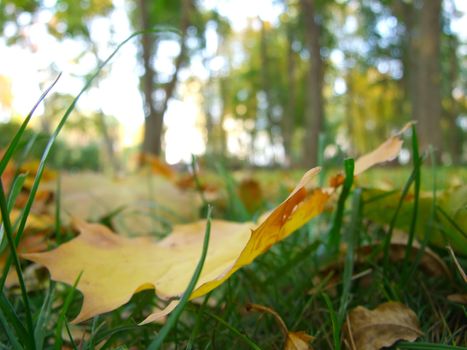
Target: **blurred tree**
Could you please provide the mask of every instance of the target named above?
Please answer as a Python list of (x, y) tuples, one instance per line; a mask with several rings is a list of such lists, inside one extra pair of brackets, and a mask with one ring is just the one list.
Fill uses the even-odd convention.
[[(215, 11), (203, 10), (195, 0), (162, 0), (156, 1), (140, 0), (133, 16), (133, 23), (136, 28), (146, 31), (141, 37), (140, 55), (144, 73), (141, 78), (141, 82), (145, 113), (145, 124), (142, 151), (151, 154), (160, 155), (162, 151), (163, 119), (170, 100), (175, 94), (180, 70), (190, 62), (190, 58), (205, 45), (205, 33), (206, 23), (210, 21), (216, 21), (220, 18)], [(163, 47), (163, 42), (174, 41), (174, 30), (178, 33), (179, 49), (173, 64), (173, 71), (171, 75), (157, 70), (155, 64), (159, 56), (165, 53), (159, 48)], [(154, 29), (159, 32), (155, 35), (149, 31)]]
[(411, 39), (411, 49), (410, 72), (413, 76), (415, 80), (414, 89), (411, 94), (412, 108), (413, 117), (418, 123), (418, 129), (421, 147), (425, 148), (430, 144), (438, 150), (437, 155), (442, 149), (441, 108), (441, 75), (440, 48), (441, 26), (441, 0), (425, 0), (420, 2), (416, 1), (413, 3), (414, 9), (413, 13), (415, 25), (413, 29), (409, 34)]
[(308, 74), (308, 102), (306, 114), (306, 127), (304, 151), (304, 159), (306, 167), (312, 167), (317, 165), (318, 161), (319, 134), (323, 131), (324, 123), (324, 101), (323, 97), (324, 75), (324, 65), (321, 53), (321, 36), (322, 29), (319, 20), (319, 15), (316, 0), (300, 0), (303, 13), (304, 28), (305, 34), (306, 44), (310, 57), (310, 64)]

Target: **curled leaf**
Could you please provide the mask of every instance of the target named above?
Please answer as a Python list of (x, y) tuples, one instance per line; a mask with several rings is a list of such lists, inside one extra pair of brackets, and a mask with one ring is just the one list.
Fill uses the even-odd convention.
[(398, 302), (390, 302), (379, 305), (376, 309), (372, 310), (359, 306), (350, 311), (345, 325), (346, 337), (351, 349), (358, 350), (376, 350), (391, 346), (396, 342), (400, 340), (413, 341), (423, 334), (420, 329), (418, 320), (416, 314), (406, 306)]
[(403, 128), (394, 135), (387, 140), (377, 148), (371, 152), (367, 153), (356, 160), (354, 170), (354, 175), (356, 176), (362, 173), (374, 165), (388, 161), (394, 160), (400, 152), (403, 142), (400, 136), (410, 127), (411, 127), (413, 123), (407, 123)]

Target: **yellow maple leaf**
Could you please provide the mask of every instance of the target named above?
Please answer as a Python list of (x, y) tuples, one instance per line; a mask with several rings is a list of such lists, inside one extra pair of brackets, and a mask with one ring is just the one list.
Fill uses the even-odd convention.
[[(155, 288), (156, 293), (163, 298), (176, 298), (181, 296), (190, 280), (201, 251), (205, 221), (201, 220), (195, 223), (175, 226), (171, 235), (156, 243), (147, 238), (130, 239), (115, 234), (104, 226), (78, 221), (75, 224), (81, 233), (77, 238), (49, 252), (26, 254), (23, 257), (46, 266), (55, 280), (73, 284), (79, 274), (83, 272), (78, 288), (84, 295), (83, 307), (75, 322), (79, 322), (104, 312), (110, 311), (126, 303), (134, 293), (144, 289)], [(216, 220), (212, 221), (211, 236), (207, 257), (201, 275), (191, 299), (204, 295), (221, 284), (240, 268), (249, 263), (276, 243), (286, 237), (313, 217), (321, 213), (330, 195), (322, 190), (308, 191), (305, 186), (308, 180), (320, 171), (314, 169), (307, 173), (292, 194), (281, 204), (259, 226), (252, 223), (238, 223)], [(153, 313), (144, 322), (151, 322), (160, 317), (161, 313)], [(167, 311), (173, 309), (173, 303)]]

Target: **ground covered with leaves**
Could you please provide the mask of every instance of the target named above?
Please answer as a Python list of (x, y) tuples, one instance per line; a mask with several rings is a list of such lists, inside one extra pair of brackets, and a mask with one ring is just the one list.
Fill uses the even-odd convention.
[[(421, 166), (431, 154), (419, 154), (415, 128), (409, 124), (402, 132), (391, 137), (375, 150), (355, 160), (347, 158), (342, 169), (312, 169), (296, 177), (297, 172), (275, 171), (267, 173), (250, 171), (230, 172), (220, 162), (214, 172), (194, 160), (190, 172), (177, 172), (153, 157), (144, 156), (144, 168), (131, 175), (119, 177), (93, 173), (71, 173), (46, 169), (43, 162), (30, 162), (14, 157), (15, 139), (4, 153), (0, 166), (1, 174), (0, 199), (2, 218), (0, 266), (2, 270), (0, 308), (0, 343), (3, 348), (148, 349), (166, 348), (187, 349), (223, 348), (286, 349), (379, 349), (390, 346), (401, 349), (458, 349), (467, 344), (466, 320), (467, 192), (464, 170), (440, 171), (432, 158), (430, 166)], [(404, 169), (388, 167), (387, 163), (398, 155), (404, 139), (412, 149), (413, 165)], [(373, 175), (371, 168), (380, 164), (386, 167)]]

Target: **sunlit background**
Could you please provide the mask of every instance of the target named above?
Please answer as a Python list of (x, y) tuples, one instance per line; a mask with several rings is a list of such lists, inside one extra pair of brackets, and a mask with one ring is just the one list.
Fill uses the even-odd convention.
[[(193, 3), (198, 13), (217, 13), (203, 24), (203, 31), (186, 35), (187, 57), (179, 72), (174, 94), (170, 98), (164, 115), (163, 154), (168, 163), (189, 162), (192, 154), (220, 154), (256, 165), (300, 163), (304, 156), (301, 148), (307, 133), (305, 118), (307, 103), (306, 71), (310, 60), (300, 3), (292, 1), (242, 0), (206, 0)], [(128, 0), (106, 1), (83, 1), (79, 6), (90, 9), (81, 17), (67, 12), (72, 1), (42, 0), (38, 6), (22, 9), (20, 1), (3, 1), (3, 35), (0, 39), (0, 122), (21, 121), (44, 90), (60, 71), (62, 76), (49, 99), (37, 110), (33, 124), (34, 129), (47, 133), (52, 131), (73, 96), (77, 95), (86, 79), (117, 45), (142, 25), (136, 19), (140, 3)], [(324, 62), (324, 140), (321, 146), (325, 158), (332, 158), (341, 152), (358, 153), (373, 147), (373, 138), (380, 140), (412, 118), (403, 91), (404, 71), (401, 45), (407, 30), (395, 12), (397, 2), (411, 5), (412, 1), (393, 1), (393, 7), (386, 2), (335, 0), (315, 9), (321, 29), (321, 55)], [(138, 36), (122, 48), (79, 102), (61, 139), (73, 145), (84, 146), (90, 142), (100, 143), (106, 136), (119, 157), (127, 150), (138, 150), (143, 140), (145, 111), (140, 79), (144, 73)], [(440, 63), (443, 75), (441, 103), (444, 111), (439, 126), (444, 131), (440, 157), (446, 163), (465, 162), (467, 55), (467, 0), (443, 1)], [(179, 36), (163, 30), (168, 26), (178, 31), (178, 20), (162, 24), (161, 33), (151, 38), (159, 45), (152, 65), (162, 81), (169, 81), (175, 70), (175, 61), (180, 51)], [(288, 117), (293, 120), (289, 148), (284, 145), (285, 121)], [(86, 119), (95, 119), (104, 121), (104, 132)], [(460, 134), (460, 144), (451, 145), (451, 133)], [(80, 31), (66, 25), (67, 21), (75, 21)], [(294, 55), (293, 73), (290, 69), (289, 55)], [(153, 94), (162, 94), (162, 90), (155, 88)], [(12, 136), (3, 134), (0, 138), (7, 140)], [(290, 110), (290, 98), (295, 102)], [(109, 7), (102, 12), (99, 6)]]

